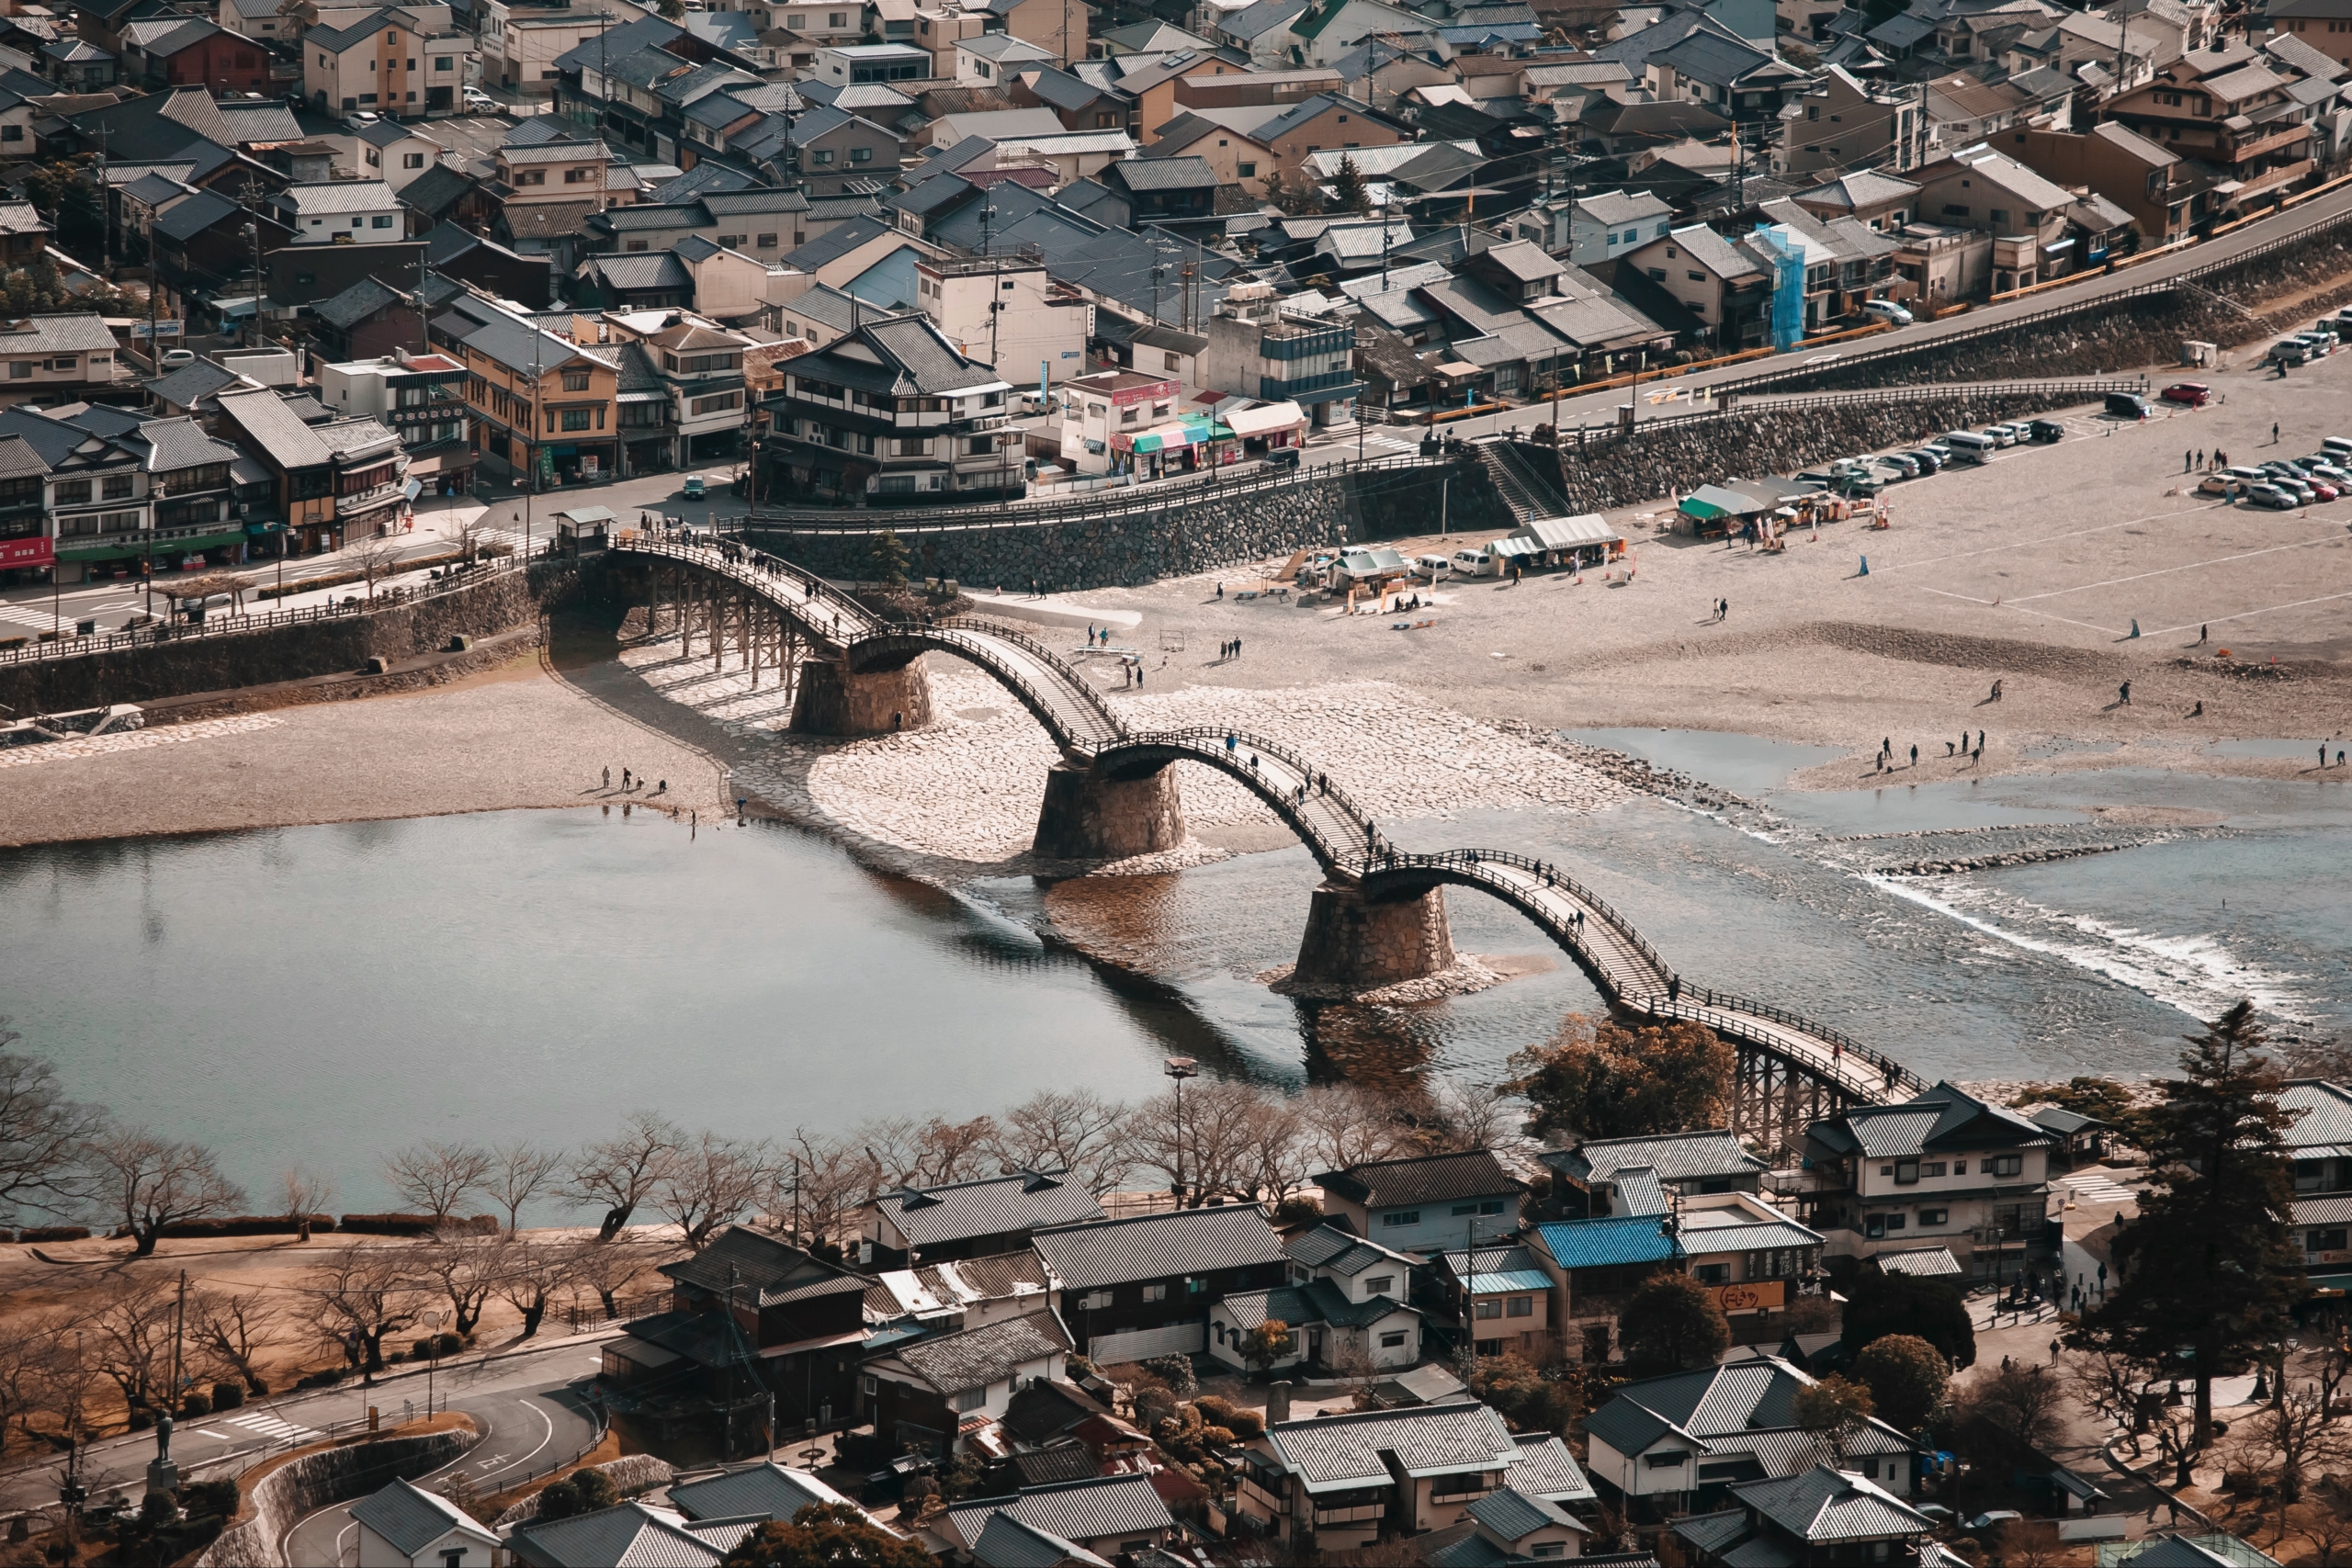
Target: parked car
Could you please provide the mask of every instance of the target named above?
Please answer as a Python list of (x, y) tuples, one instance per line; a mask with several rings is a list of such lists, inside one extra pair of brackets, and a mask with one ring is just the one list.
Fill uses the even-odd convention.
[(2018, 428), (2006, 423), (1987, 425), (1983, 431), (1984, 434), (1995, 442), (1996, 446), (2006, 448), (2017, 444), (2019, 434)]
[(1940, 466), (1949, 467), (1952, 461), (1954, 454), (1951, 446), (1940, 438), (1923, 443), (1919, 450), (1935, 457)]
[(468, 87), (463, 90), (463, 101), (468, 109), (490, 111), (497, 107), (496, 102), (486, 92), (475, 87)]
[(2037, 443), (2053, 443), (2063, 439), (2065, 433), (2064, 425), (2055, 420), (2037, 418), (2028, 423), (2028, 439)]
[(2308, 364), (2311, 355), (2309, 346), (2299, 340), (2289, 338), (2273, 344), (2266, 355), (2267, 362), (2300, 367)]
[(2143, 421), (2150, 416), (2153, 411), (2149, 400), (2136, 393), (2119, 392), (2109, 394), (2105, 400), (2105, 412), (2111, 416)]
[(1452, 558), (1452, 571), (1453, 575), (1469, 576), (1496, 575), (1500, 571), (1502, 558), (1482, 549), (1465, 549), (1455, 551)]
[(2323, 440), (2321, 450), (2329, 455), (2341, 465), (2352, 459), (2352, 438), (2343, 437), (2330, 437)]
[(1909, 451), (1906, 455), (1918, 465), (1923, 474), (1933, 474), (1939, 471), (1943, 466), (1943, 458), (1929, 448), (1923, 447)]
[(2352, 483), (2352, 470), (2333, 462), (2323, 461), (2306, 466), (2305, 473), (2325, 479), (2340, 487)]
[(1883, 454), (1873, 460), (1881, 469), (1893, 469), (1903, 479), (1917, 478), (1923, 470), (1917, 460), (1903, 453)]
[(2202, 407), (2211, 399), (2211, 388), (2204, 384), (2192, 382), (2180, 382), (2165, 388), (2159, 395), (2163, 400), (2184, 404), (2193, 408)]
[(181, 348), (165, 351), (162, 355), (159, 365), (167, 369), (185, 366), (194, 363), (198, 356), (191, 349)]
[(1916, 318), (1907, 309), (1893, 301), (1882, 299), (1866, 300), (1862, 308), (1865, 314), (1876, 320), (1886, 321), (1896, 327), (1911, 325)]
[(2197, 487), (2197, 493), (2211, 495), (2227, 495), (2238, 483), (2222, 472), (2213, 472), (2203, 476)]
[(2280, 510), (2295, 509), (2299, 503), (2296, 500), (2276, 485), (2268, 484), (2257, 484), (2245, 488), (2241, 498), (2247, 504), (2267, 509)]
[(2316, 491), (2309, 481), (2299, 475), (2290, 476), (2273, 472), (2267, 481), (2293, 497), (2299, 505), (2310, 505), (2317, 500)]
[(2306, 481), (2313, 491), (2317, 500), (2322, 502), (2330, 502), (2339, 498), (2343, 492), (2342, 487), (2316, 476), (2310, 476)]
[(1301, 459), (1299, 449), (1295, 447), (1273, 447), (1266, 453), (1264, 460), (1270, 468), (1295, 470), (1299, 468)]
[(2313, 357), (2323, 357), (2332, 353), (2335, 345), (2335, 340), (2333, 334), (2322, 332), (2314, 331), (2295, 334), (2296, 341), (2303, 343)]
[(1983, 1513), (1968, 1520), (1964, 1529), (1973, 1534), (1988, 1534), (1998, 1531), (2002, 1527), (2012, 1521), (2020, 1520), (2023, 1517), (2018, 1511), (2001, 1509)]

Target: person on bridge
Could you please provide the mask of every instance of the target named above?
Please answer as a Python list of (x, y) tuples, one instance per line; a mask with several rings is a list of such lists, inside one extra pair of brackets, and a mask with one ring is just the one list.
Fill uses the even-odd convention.
[(1669, 1001), (1679, 1001), (1680, 984), (1679, 975), (1669, 976), (1668, 989)]

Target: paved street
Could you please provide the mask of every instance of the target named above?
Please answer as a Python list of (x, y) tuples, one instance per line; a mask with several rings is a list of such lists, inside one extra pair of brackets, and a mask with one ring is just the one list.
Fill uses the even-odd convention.
[[(479, 1480), (544, 1466), (550, 1452), (570, 1453), (583, 1445), (593, 1424), (583, 1407), (564, 1392), (569, 1384), (594, 1374), (601, 1360), (600, 1337), (560, 1336), (530, 1354), (445, 1366), (430, 1376), (434, 1404), (474, 1414), (492, 1436), (468, 1461)], [(372, 1402), (388, 1424), (424, 1411), (427, 1371), (401, 1369), (379, 1381), (372, 1392), (353, 1385), (298, 1393), (213, 1416), (176, 1423), (172, 1450), (185, 1478), (236, 1474), (243, 1462), (272, 1450), (356, 1429)], [(146, 1432), (102, 1441), (84, 1450), (85, 1483), (95, 1498), (121, 1488), (134, 1506), (143, 1487), (146, 1463), (154, 1457), (154, 1436)], [(0, 1477), (0, 1510), (34, 1508), (54, 1504), (63, 1468), (62, 1459), (16, 1469)]]

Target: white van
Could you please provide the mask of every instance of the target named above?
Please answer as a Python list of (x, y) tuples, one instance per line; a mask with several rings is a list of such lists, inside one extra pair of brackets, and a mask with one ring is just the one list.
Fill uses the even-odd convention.
[(1452, 563), (1448, 557), (1441, 554), (1430, 554), (1416, 558), (1413, 563), (1416, 572), (1427, 578), (1433, 585), (1442, 576), (1448, 574), (1452, 569)]
[(1498, 575), (1500, 570), (1502, 558), (1482, 549), (1464, 549), (1455, 552), (1452, 558), (1452, 574), (1457, 576), (1478, 576)]
[(2343, 437), (2328, 437), (2322, 442), (2322, 450), (2333, 456), (2338, 460), (2352, 457), (2352, 438)]
[(1948, 446), (1955, 458), (1981, 464), (1992, 460), (1998, 449), (1998, 443), (1991, 436), (1969, 431), (1952, 431), (1940, 438), (1940, 445)]

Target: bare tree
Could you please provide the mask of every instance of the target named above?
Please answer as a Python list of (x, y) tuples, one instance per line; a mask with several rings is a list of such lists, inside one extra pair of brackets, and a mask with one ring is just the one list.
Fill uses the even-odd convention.
[(2053, 1522), (2021, 1518), (2011, 1518), (2001, 1527), (1996, 1538), (1998, 1557), (2006, 1568), (2057, 1568), (2065, 1552)]
[(610, 1258), (619, 1249), (598, 1244), (568, 1244), (534, 1241), (517, 1236), (505, 1241), (497, 1279), (497, 1293), (521, 1314), (521, 1339), (535, 1337), (553, 1300), (575, 1279), (582, 1255)]
[(2143, 1391), (2150, 1368), (2109, 1348), (2101, 1346), (2067, 1350), (2063, 1359), (2068, 1389), (2085, 1407), (2125, 1430), (2136, 1458), (2141, 1451), (2142, 1411), (2145, 1396)]
[(384, 1159), (384, 1169), (396, 1193), (414, 1210), (429, 1215), (435, 1230), (443, 1229), (460, 1204), (483, 1190), (492, 1172), (493, 1157), (489, 1152), (471, 1145), (429, 1141), (393, 1152)]
[(483, 1184), (487, 1195), (507, 1213), (507, 1234), (512, 1236), (519, 1231), (519, 1210), (553, 1185), (565, 1159), (564, 1150), (542, 1148), (524, 1141), (500, 1145), (492, 1154), (491, 1169)]
[(395, 574), (400, 547), (399, 540), (388, 534), (363, 537), (346, 549), (345, 558), (363, 576), (371, 602), (376, 581)]
[(313, 1219), (333, 1201), (334, 1188), (331, 1179), (308, 1168), (289, 1168), (282, 1173), (282, 1192), (288, 1216), (296, 1227), (298, 1241), (305, 1243), (311, 1240)]
[(415, 1324), (428, 1299), (408, 1250), (379, 1247), (347, 1246), (324, 1254), (304, 1278), (301, 1289), (323, 1334), (342, 1346), (351, 1364), (369, 1371), (383, 1371), (383, 1339)]
[(2315, 1550), (2317, 1557), (2316, 1568), (2334, 1568), (2334, 1560), (2352, 1545), (2352, 1519), (2344, 1513), (2346, 1499), (2334, 1485), (2324, 1488), (2324, 1495), (2304, 1527), (2304, 1533)]
[(261, 1395), (270, 1392), (260, 1370), (262, 1357), (277, 1340), (287, 1315), (281, 1301), (259, 1290), (241, 1292), (201, 1288), (191, 1293), (187, 1301), (187, 1333), (191, 1347), (202, 1363), (217, 1373), (237, 1377), (251, 1394)]
[(680, 1227), (683, 1240), (691, 1250), (699, 1251), (717, 1230), (749, 1213), (774, 1183), (776, 1163), (773, 1146), (764, 1140), (734, 1140), (707, 1132), (666, 1157), (652, 1199), (654, 1208)]
[(595, 1292), (608, 1319), (621, 1316), (621, 1296), (653, 1264), (660, 1253), (647, 1244), (624, 1239), (592, 1245), (578, 1251), (571, 1260), (568, 1281)]
[(1347, 1169), (1356, 1165), (1390, 1157), (1397, 1152), (1403, 1141), (1388, 1099), (1358, 1083), (1312, 1087), (1296, 1097), (1308, 1156), (1317, 1169)]
[(219, 1170), (212, 1151), (198, 1145), (167, 1139), (143, 1127), (110, 1124), (80, 1145), (80, 1162), (90, 1181), (92, 1201), (119, 1218), (135, 1239), (133, 1257), (152, 1256), (164, 1230), (174, 1224), (227, 1213), (244, 1203), (244, 1191)]
[(978, 1178), (988, 1174), (986, 1153), (999, 1138), (994, 1122), (986, 1116), (957, 1124), (935, 1116), (922, 1122), (908, 1117), (879, 1119), (861, 1123), (853, 1134), (876, 1168), (876, 1190), (905, 1185), (923, 1188)]
[(1514, 1112), (1505, 1094), (1491, 1086), (1467, 1084), (1446, 1077), (1430, 1085), (1427, 1092), (1432, 1115), (1434, 1140), (1447, 1153), (1494, 1149), (1514, 1142), (1519, 1125), (1524, 1119), (1523, 1112)]
[(105, 1124), (101, 1109), (68, 1101), (51, 1063), (40, 1057), (17, 1054), (9, 1049), (22, 1038), (0, 1016), (0, 1208), (51, 1210), (68, 1209), (83, 1196), (81, 1149)]
[(988, 1152), (1003, 1170), (1067, 1171), (1073, 1180), (1096, 1192), (1114, 1189), (1125, 1180), (1133, 1165), (1121, 1128), (1129, 1108), (1083, 1089), (1041, 1090), (998, 1118)]
[(2274, 1482), (2280, 1512), (2280, 1531), (2285, 1531), (2285, 1509), (2301, 1501), (2310, 1474), (2352, 1454), (2346, 1429), (2324, 1410), (2318, 1395), (2307, 1393), (2290, 1393), (2260, 1409), (2251, 1419), (2233, 1423), (2233, 1442), (2246, 1467)]
[(470, 1335), (497, 1290), (507, 1247), (503, 1236), (447, 1235), (431, 1242), (416, 1258), (420, 1285), (435, 1291), (450, 1303), (453, 1330), (460, 1336)]
[(87, 1320), (88, 1348), (96, 1370), (117, 1385), (127, 1406), (133, 1412), (169, 1409), (175, 1399), (170, 1384), (176, 1296), (141, 1279), (117, 1277), (100, 1291)]
[(62, 1346), (70, 1353), (74, 1318), (64, 1312), (14, 1312), (0, 1315), (0, 1446), (4, 1446), (11, 1431), (32, 1432), (35, 1415), (54, 1410), (52, 1382)]
[(1294, 1101), (1285, 1096), (1261, 1095), (1236, 1132), (1240, 1145), (1235, 1168), (1237, 1175), (1250, 1195), (1277, 1204), (1305, 1184), (1310, 1167), (1302, 1118)]
[(852, 1226), (851, 1214), (872, 1196), (874, 1167), (862, 1147), (841, 1139), (797, 1128), (777, 1158), (777, 1187), (765, 1201), (775, 1227), (801, 1245), (817, 1246), (830, 1241), (846, 1247)]
[(559, 1195), (581, 1206), (604, 1208), (605, 1213), (599, 1230), (599, 1240), (611, 1241), (628, 1225), (637, 1207), (645, 1201), (658, 1182), (664, 1161), (684, 1140), (680, 1129), (654, 1111), (640, 1111), (628, 1117), (616, 1138), (588, 1145), (570, 1162)]
[(1181, 1092), (1163, 1093), (1139, 1106), (1129, 1123), (1137, 1168), (1161, 1177), (1183, 1207), (1200, 1207), (1212, 1196), (1249, 1197), (1261, 1094), (1251, 1086), (1236, 1082), (1202, 1080)]

